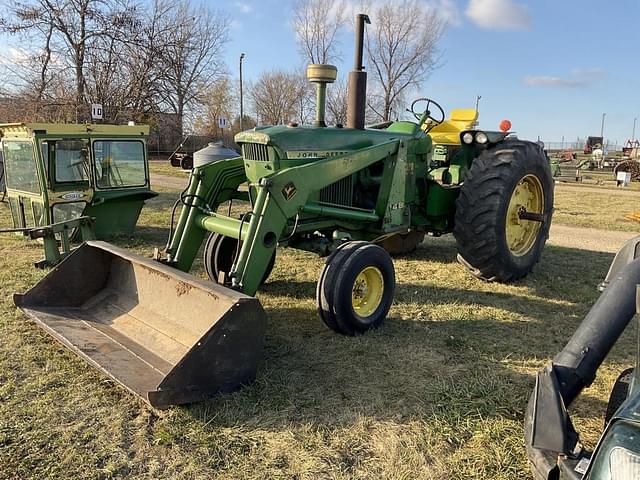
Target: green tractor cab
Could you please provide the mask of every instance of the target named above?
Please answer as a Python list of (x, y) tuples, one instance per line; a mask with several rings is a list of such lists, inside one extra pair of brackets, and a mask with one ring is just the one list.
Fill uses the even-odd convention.
[(36, 123), (0, 124), (0, 130), (7, 196), (15, 229), (36, 228), (76, 219), (85, 216), (95, 218), (95, 233), (98, 238), (105, 238), (124, 233), (132, 233), (145, 200), (158, 195), (150, 189), (146, 141), (149, 131), (147, 126), (84, 125)]

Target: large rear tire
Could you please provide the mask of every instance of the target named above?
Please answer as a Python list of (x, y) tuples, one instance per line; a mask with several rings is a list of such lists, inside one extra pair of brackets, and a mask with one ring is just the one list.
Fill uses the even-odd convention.
[(517, 140), (507, 140), (487, 150), (474, 160), (466, 176), (457, 201), (454, 231), (458, 249), (458, 260), (474, 275), (485, 280), (504, 282), (514, 281), (527, 275), (539, 260), (549, 233), (553, 209), (553, 180), (549, 164), (541, 147), (533, 142)]
[(416, 250), (417, 246), (424, 240), (425, 233), (420, 231), (409, 231), (411, 232), (397, 233), (375, 242), (378, 245), (385, 249), (391, 256), (408, 254)]

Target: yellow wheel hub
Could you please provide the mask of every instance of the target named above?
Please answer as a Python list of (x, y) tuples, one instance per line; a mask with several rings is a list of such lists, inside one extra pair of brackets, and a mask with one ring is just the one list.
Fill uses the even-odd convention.
[(384, 290), (384, 281), (382, 273), (377, 267), (370, 266), (363, 269), (357, 276), (352, 289), (352, 305), (355, 313), (361, 317), (367, 317), (373, 314), (379, 306), (381, 304)]
[(528, 253), (535, 244), (542, 222), (520, 218), (522, 214), (527, 213), (542, 215), (544, 210), (544, 197), (541, 181), (534, 175), (528, 174), (521, 179), (516, 186), (513, 192), (508, 206), (505, 229), (507, 244), (509, 249), (513, 255), (522, 256)]

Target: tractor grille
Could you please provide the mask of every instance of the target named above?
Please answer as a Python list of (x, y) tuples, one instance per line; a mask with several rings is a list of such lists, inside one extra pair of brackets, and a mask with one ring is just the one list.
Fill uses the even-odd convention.
[(320, 202), (346, 206), (353, 206), (353, 177), (351, 175), (320, 190)]
[(246, 143), (248, 144), (243, 144), (242, 149), (243, 156), (245, 160), (262, 161), (266, 162), (270, 160), (269, 159), (268, 147), (266, 145), (260, 144)]

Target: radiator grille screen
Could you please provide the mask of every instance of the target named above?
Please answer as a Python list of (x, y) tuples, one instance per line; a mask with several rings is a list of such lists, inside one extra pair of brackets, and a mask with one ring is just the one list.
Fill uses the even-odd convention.
[(349, 176), (324, 188), (320, 192), (320, 200), (321, 202), (347, 206), (353, 206), (353, 180), (352, 176)]
[(262, 144), (258, 144), (246, 143), (248, 144), (243, 144), (242, 148), (243, 156), (246, 160), (261, 161), (265, 162), (269, 161), (268, 147)]

